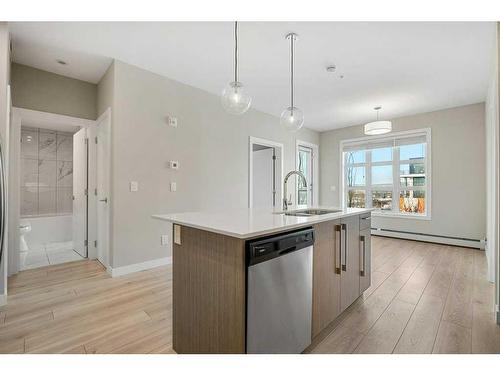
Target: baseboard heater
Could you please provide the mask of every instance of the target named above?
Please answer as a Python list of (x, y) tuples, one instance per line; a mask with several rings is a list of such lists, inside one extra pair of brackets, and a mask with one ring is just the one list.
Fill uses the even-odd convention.
[(420, 233), (414, 232), (394, 230), (378, 228), (371, 228), (371, 234), (374, 235), (405, 239), (416, 240), (426, 242), (430, 242), (458, 246), (482, 249), (484, 250), (485, 246), (485, 241), (481, 240), (441, 235)]

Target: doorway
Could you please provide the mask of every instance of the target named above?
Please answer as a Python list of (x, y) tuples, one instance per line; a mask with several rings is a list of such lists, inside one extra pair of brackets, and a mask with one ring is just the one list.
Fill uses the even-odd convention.
[(283, 144), (260, 138), (250, 137), (249, 146), (249, 207), (262, 207), (271, 208), (280, 207), (282, 197), (281, 186), (281, 182), (283, 178)]
[(88, 250), (89, 239), (88, 230), (88, 188), (89, 152), (87, 131), (95, 125), (94, 121), (14, 107), (13, 112), (11, 146), (10, 155), (12, 168), (10, 172), (9, 217), (11, 218), (9, 229), (10, 238), (9, 243), (9, 276), (23, 270), (86, 259), (89, 255)]

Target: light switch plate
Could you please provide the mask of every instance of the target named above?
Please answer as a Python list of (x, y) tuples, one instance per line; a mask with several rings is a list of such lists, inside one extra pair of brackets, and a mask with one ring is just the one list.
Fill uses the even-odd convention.
[(137, 181), (131, 181), (130, 184), (130, 191), (133, 192), (137, 192), (139, 188), (139, 186)]
[(179, 169), (179, 162), (174, 160), (170, 161), (169, 162), (169, 167), (172, 169), (177, 169), (175, 170)]
[(171, 182), (170, 185), (170, 191), (172, 192), (176, 192), (177, 186), (176, 187), (176, 182)]
[(167, 245), (168, 243), (168, 235), (161, 235), (161, 245)]
[(167, 117), (167, 121), (168, 125), (173, 127), (177, 127), (177, 119), (176, 117), (168, 116)]

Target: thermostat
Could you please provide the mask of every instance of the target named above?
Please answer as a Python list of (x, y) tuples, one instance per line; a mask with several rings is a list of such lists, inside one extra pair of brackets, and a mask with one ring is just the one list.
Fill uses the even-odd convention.
[(176, 117), (168, 116), (167, 117), (167, 121), (168, 125), (173, 127), (177, 127), (177, 119)]

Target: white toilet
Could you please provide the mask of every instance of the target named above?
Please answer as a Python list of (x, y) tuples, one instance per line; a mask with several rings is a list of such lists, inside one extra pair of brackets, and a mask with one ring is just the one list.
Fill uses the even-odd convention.
[(20, 229), (20, 251), (23, 252), (27, 252), (29, 249), (25, 239), (25, 235), (30, 232), (32, 228), (30, 223), (26, 221), (21, 221), (19, 231)]

